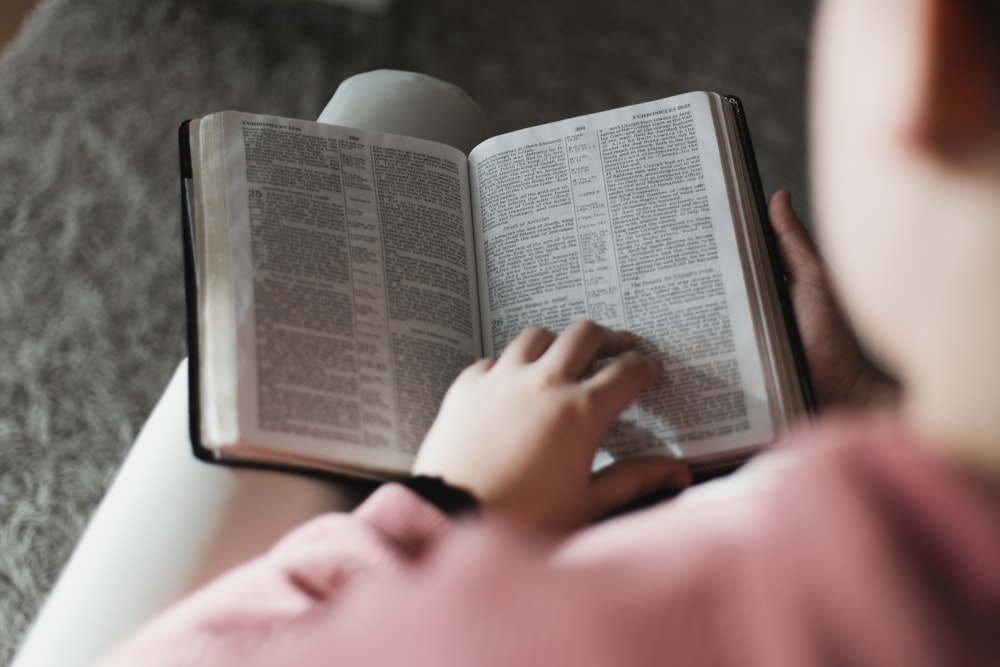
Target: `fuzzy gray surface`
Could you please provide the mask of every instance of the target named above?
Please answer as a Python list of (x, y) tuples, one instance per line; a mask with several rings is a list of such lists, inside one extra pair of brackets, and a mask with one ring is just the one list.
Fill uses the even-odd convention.
[(499, 3), (404, 1), (391, 16), (372, 18), (317, 3), (255, 0), (228, 2), (104, 0), (43, 0), (16, 41), (0, 57), (0, 663), (7, 663), (184, 350), (184, 317), (179, 230), (176, 129), (181, 120), (225, 108), (313, 118), (342, 79), (358, 71), (386, 66), (427, 72), (462, 86), (483, 106), (500, 131), (696, 89), (738, 94), (747, 108), (765, 188), (791, 187), (805, 204), (803, 94), (809, 3), (793, 0), (748, 3), (729, 0), (513, 0)]

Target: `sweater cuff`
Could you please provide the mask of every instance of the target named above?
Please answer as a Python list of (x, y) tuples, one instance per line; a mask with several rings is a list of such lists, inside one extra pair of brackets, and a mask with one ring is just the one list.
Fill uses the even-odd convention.
[(477, 499), (470, 493), (464, 489), (450, 485), (441, 478), (419, 475), (399, 482), (404, 486), (449, 517), (456, 517), (463, 514), (476, 513), (479, 507)]

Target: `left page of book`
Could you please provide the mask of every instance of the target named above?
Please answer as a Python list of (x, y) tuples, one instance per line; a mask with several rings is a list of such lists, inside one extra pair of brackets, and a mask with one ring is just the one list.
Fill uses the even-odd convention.
[[(221, 155), (220, 202), (228, 227), (222, 252), (227, 256), (231, 303), (208, 307), (202, 322), (232, 315), (235, 347), (227, 352), (225, 339), (215, 339), (216, 357), (229, 356), (234, 372), (222, 380), (236, 383), (226, 392), (203, 391), (202, 408), (222, 415), (227, 406), (212, 406), (211, 395), (235, 395), (238, 433), (222, 427), (217, 434), (227, 457), (350, 470), (406, 472), (451, 380), (481, 353), (466, 157), (454, 148), (427, 141), (289, 119), (225, 112), (201, 120), (200, 164), (212, 164), (216, 144)], [(210, 361), (202, 358), (203, 387), (220, 381), (210, 376)], [(198, 253), (207, 257), (220, 253), (204, 247)], [(207, 186), (199, 201), (208, 202)]]

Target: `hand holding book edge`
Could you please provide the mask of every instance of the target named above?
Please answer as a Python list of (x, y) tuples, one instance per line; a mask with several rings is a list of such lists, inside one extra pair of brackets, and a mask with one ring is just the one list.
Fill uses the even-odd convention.
[(898, 399), (898, 387), (894, 380), (883, 373), (866, 359), (855, 334), (837, 298), (826, 267), (816, 247), (792, 206), (791, 195), (787, 190), (780, 190), (771, 197), (768, 212), (788, 276), (789, 290), (819, 408), (824, 409), (836, 406), (894, 405)]

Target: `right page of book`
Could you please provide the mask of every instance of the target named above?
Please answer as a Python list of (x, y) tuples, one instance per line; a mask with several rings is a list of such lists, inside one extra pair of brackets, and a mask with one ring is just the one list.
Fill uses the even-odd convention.
[(485, 355), (496, 356), (527, 325), (541, 325), (560, 332), (573, 321), (586, 318), (637, 334), (641, 352), (658, 355), (666, 363), (666, 376), (625, 411), (611, 431), (595, 465), (638, 453), (662, 451), (697, 462), (771, 441), (775, 434), (762, 363), (733, 223), (735, 194), (729, 193), (717, 129), (721, 107), (717, 94), (690, 94), (562, 121), (498, 136), (479, 145), (469, 157)]

